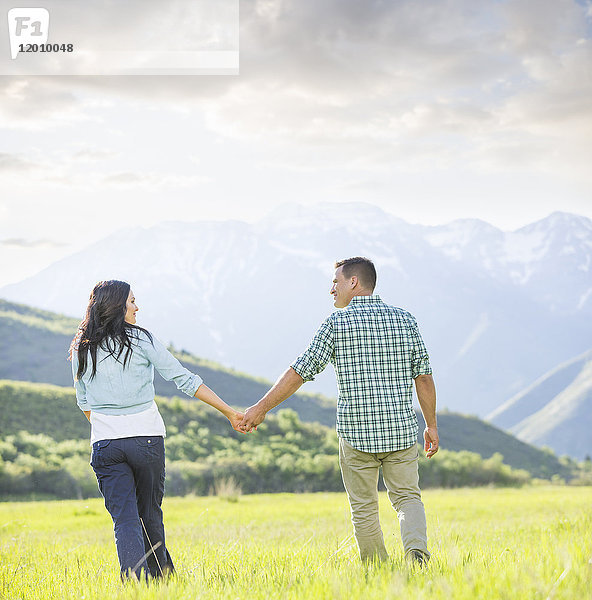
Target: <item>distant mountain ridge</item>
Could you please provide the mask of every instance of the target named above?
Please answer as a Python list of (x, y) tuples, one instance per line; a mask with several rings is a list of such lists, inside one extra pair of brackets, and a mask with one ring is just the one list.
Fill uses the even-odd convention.
[[(445, 226), (427, 229), (427, 239), (450, 257), (471, 263), (477, 268), (489, 274), (498, 281), (506, 283), (510, 281), (524, 288), (530, 297), (555, 312), (567, 314), (585, 309), (592, 310), (592, 280), (590, 274), (592, 255), (592, 221), (586, 217), (556, 211), (546, 218), (512, 232), (503, 232), (482, 221), (466, 219), (457, 221)], [(566, 286), (570, 288), (558, 294), (558, 289)]]
[[(189, 352), (274, 380), (306, 346), (322, 320), (334, 310), (329, 294), (334, 259), (363, 254), (374, 259), (379, 273), (377, 292), (388, 303), (403, 307), (416, 316), (431, 355), (441, 408), (484, 416), (558, 364), (588, 349), (592, 338), (592, 220), (560, 212), (513, 232), (504, 232), (481, 221), (464, 220), (437, 227), (411, 225), (367, 204), (323, 204), (312, 207), (284, 205), (257, 224), (234, 222), (164, 223), (148, 229), (135, 228), (121, 232), (54, 264), (32, 278), (0, 289), (0, 296), (63, 313), (82, 316), (90, 288), (100, 279), (119, 278), (131, 281), (140, 306), (139, 322), (157, 334), (161, 331)], [(336, 396), (335, 380), (329, 370), (306, 388)]]
[(592, 426), (592, 349), (552, 370), (521, 393), (512, 398), (487, 417), (492, 423), (509, 431), (525, 442), (540, 446), (549, 445), (559, 454), (566, 454), (581, 459), (591, 455), (590, 443)]

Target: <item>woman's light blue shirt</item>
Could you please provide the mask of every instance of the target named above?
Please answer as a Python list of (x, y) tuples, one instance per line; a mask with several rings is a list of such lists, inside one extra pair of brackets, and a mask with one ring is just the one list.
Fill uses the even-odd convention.
[(92, 360), (89, 352), (86, 371), (78, 381), (76, 375), (78, 368), (78, 351), (72, 351), (72, 367), (78, 407), (84, 411), (92, 411), (109, 415), (134, 414), (150, 408), (155, 396), (153, 380), (155, 368), (165, 380), (174, 382), (179, 390), (192, 397), (203, 382), (202, 378), (183, 367), (180, 363), (154, 335), (152, 344), (144, 332), (138, 330), (131, 333), (133, 351), (125, 367), (123, 365), (125, 350), (118, 360), (102, 348), (97, 349), (97, 367), (95, 377), (91, 379), (92, 367)]

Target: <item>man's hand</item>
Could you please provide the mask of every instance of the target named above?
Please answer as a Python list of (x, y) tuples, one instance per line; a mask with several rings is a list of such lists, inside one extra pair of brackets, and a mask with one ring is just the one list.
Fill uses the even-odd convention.
[(266, 412), (260, 408), (257, 404), (256, 404), (247, 409), (247, 410), (244, 414), (243, 418), (239, 425), (240, 430), (245, 433), (250, 431), (254, 428), (256, 429), (259, 424), (265, 420)]
[(424, 431), (424, 442), (425, 440), (424, 448), (426, 455), (428, 459), (432, 457), (439, 449), (439, 439), (437, 427), (433, 426), (427, 426)]
[(438, 450), (439, 446), (439, 440), (437, 427), (436, 410), (436, 392), (432, 374), (423, 374), (416, 377), (415, 381), (417, 396), (426, 425), (424, 432), (424, 448), (428, 459), (432, 457)]
[(297, 391), (304, 382), (301, 376), (290, 366), (276, 382), (272, 387), (256, 404), (252, 406), (246, 411), (242, 421), (239, 426), (244, 432), (249, 432), (263, 421), (267, 413)]

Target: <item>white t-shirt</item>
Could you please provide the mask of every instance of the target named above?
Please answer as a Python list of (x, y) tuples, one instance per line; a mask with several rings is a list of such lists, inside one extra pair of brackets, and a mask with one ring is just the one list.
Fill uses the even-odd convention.
[(134, 414), (116, 415), (109, 415), (91, 411), (90, 419), (91, 427), (91, 438), (90, 440), (91, 446), (94, 442), (106, 439), (115, 439), (139, 436), (166, 436), (166, 431), (164, 422), (155, 401), (154, 400), (148, 409)]

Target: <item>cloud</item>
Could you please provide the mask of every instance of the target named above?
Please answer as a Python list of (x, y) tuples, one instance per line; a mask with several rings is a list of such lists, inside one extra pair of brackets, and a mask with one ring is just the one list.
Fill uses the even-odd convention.
[(71, 90), (76, 89), (75, 82), (68, 78), (53, 78), (49, 77), (29, 78), (0, 77), (0, 126), (6, 129), (16, 129), (33, 130), (46, 129), (70, 124), (74, 121), (85, 120), (90, 118), (84, 114), (84, 105), (79, 97)]
[(199, 184), (206, 183), (211, 181), (210, 177), (198, 176), (185, 176), (174, 174), (161, 173), (159, 174), (152, 174), (129, 172), (121, 172), (112, 174), (102, 178), (99, 183), (108, 186), (127, 188), (146, 187), (151, 189), (158, 188), (177, 188), (192, 187)]
[(32, 158), (25, 158), (22, 154), (4, 153), (0, 152), (0, 181), (4, 180), (8, 189), (11, 185), (13, 190), (17, 190), (22, 184), (19, 178), (25, 173), (27, 177), (27, 190), (39, 192), (48, 190), (48, 184), (53, 186), (84, 189), (119, 188), (125, 189), (134, 188), (151, 190), (156, 189), (170, 189), (189, 188), (213, 181), (211, 177), (201, 174), (185, 174), (177, 172), (157, 171), (148, 172), (132, 170), (113, 171), (101, 163), (117, 159), (117, 163), (133, 162), (133, 158), (124, 153), (123, 159), (119, 159), (121, 152), (106, 149), (87, 147), (72, 153), (68, 148), (63, 149), (57, 148), (45, 153), (38, 148), (28, 151)]
[(66, 244), (47, 239), (28, 240), (23, 238), (8, 238), (0, 241), (0, 245), (8, 247), (33, 249), (46, 248), (58, 248), (68, 245)]
[[(409, 93), (426, 86), (474, 84), (476, 79), (486, 80), (504, 67), (493, 53), (482, 50), (488, 36), (496, 35), (489, 25), (490, 4), (484, 0), (446, 2), (427, 0), (420, 4), (411, 0), (387, 3), (376, 0), (361, 3), (357, 0), (324, 0), (314, 3), (305, 3), (294, 0), (241, 2), (241, 76), (153, 77), (96, 77), (54, 78), (53, 82), (70, 90), (102, 90), (108, 94), (160, 101), (175, 101), (187, 104), (221, 97), (228, 91), (264, 85), (261, 94), (266, 96), (266, 88), (287, 87), (296, 97), (314, 95), (321, 104), (347, 103), (388, 89), (393, 84), (407, 87)], [(162, 26), (152, 28), (161, 35), (163, 18), (173, 25), (183, 2), (169, 3), (165, 12), (159, 2), (128, 2), (127, 14), (114, 21), (109, 11), (103, 11), (104, 27), (97, 27), (103, 46), (109, 46), (131, 31), (145, 30), (148, 23), (158, 23)], [(43, 85), (45, 78), (38, 78), (34, 85)], [(386, 75), (392, 79), (384, 89)], [(71, 99), (66, 95), (61, 102)]]
[(115, 158), (119, 156), (119, 153), (109, 149), (91, 148), (84, 148), (74, 153), (73, 159), (83, 162), (98, 162)]
[(133, 186), (142, 183), (149, 183), (149, 176), (140, 175), (135, 173), (128, 172), (124, 172), (120, 173), (113, 174), (103, 178), (102, 182), (107, 185), (126, 186)]
[(214, 101), (201, 98), (209, 128), (229, 137), (274, 144), (288, 153), (298, 145), (315, 149), (308, 156), (292, 152), (293, 161), (308, 161), (325, 166), (377, 164), (412, 170), (453, 166), (481, 170), (504, 167), (503, 162), (489, 162), (489, 157), (515, 147), (522, 168), (547, 169), (543, 147), (561, 142), (566, 151), (559, 160), (569, 166), (573, 156), (590, 156), (589, 134), (592, 117), (589, 69), (592, 63), (584, 7), (570, 0), (543, 0), (533, 17), (532, 4), (522, 0), (495, 3), (479, 1), (364, 3), (337, 0), (312, 4), (284, 1), (251, 3), (243, 16), (242, 43), (241, 77)]
[[(140, 103), (161, 110), (185, 110), (201, 119), (214, 134), (273, 149), (277, 162), (319, 168), (381, 166), (407, 170), (460, 167), (479, 171), (506, 167), (502, 156), (519, 156), (523, 168), (546, 169), (544, 146), (555, 145), (563, 149), (555, 168), (571, 169), (576, 157), (589, 156), (592, 118), (590, 67), (592, 60), (589, 35), (590, 7), (572, 0), (541, 0), (534, 11), (530, 0), (438, 0), (385, 2), (377, 0), (320, 0), (314, 3), (295, 0), (246, 0), (241, 3), (241, 72), (239, 76), (42, 78), (6, 83), (0, 113), (15, 126), (55, 127), (98, 118), (92, 103), (99, 99), (105, 106)], [(107, 28), (108, 11), (103, 15), (105, 27), (99, 28), (106, 44), (120, 39), (128, 27), (141, 31), (165, 18), (169, 28), (189, 4), (177, 0), (163, 12), (162, 3), (144, 2), (137, 21), (131, 18), (141, 4), (131, 1), (127, 17)], [(124, 171), (103, 178), (108, 185), (138, 185), (149, 180)]]
[(0, 153), (0, 174), (17, 174), (34, 170), (40, 166), (27, 159), (17, 155), (8, 153)]

